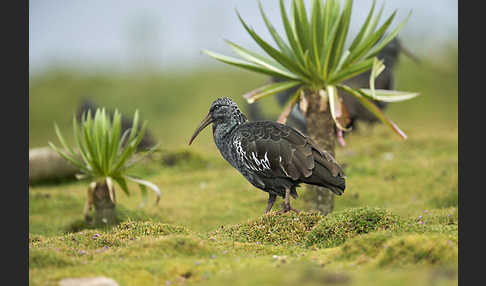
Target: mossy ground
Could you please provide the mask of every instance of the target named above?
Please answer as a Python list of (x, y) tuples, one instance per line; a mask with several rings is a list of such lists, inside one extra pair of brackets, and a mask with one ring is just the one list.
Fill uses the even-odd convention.
[[(408, 141), (402, 141), (385, 126), (376, 124), (372, 129), (362, 124), (357, 132), (346, 137), (347, 146), (336, 150), (337, 160), (346, 166), (347, 188), (343, 196), (336, 197), (334, 213), (325, 217), (308, 210), (304, 200), (306, 188), (299, 188), (299, 199), (292, 201), (292, 206), (303, 211), (299, 213), (276, 214), (283, 201), (279, 198), (271, 214), (263, 215), (267, 194), (254, 188), (222, 159), (212, 141), (210, 129), (203, 131), (190, 148), (186, 144), (193, 131), (206, 113), (211, 101), (218, 96), (232, 96), (244, 108), (243, 100), (238, 96), (264, 82), (266, 78), (231, 70), (195, 73), (188, 75), (152, 75), (135, 77), (62, 73), (52, 73), (30, 80), (30, 147), (45, 146), (48, 140), (56, 140), (52, 122), (57, 121), (65, 135), (70, 135), (70, 119), (80, 96), (90, 94), (98, 103), (130, 113), (137, 107), (164, 149), (133, 171), (159, 186), (162, 192), (160, 204), (155, 207), (153, 193), (146, 207), (140, 208), (141, 197), (137, 185), (129, 185), (132, 194), (128, 197), (119, 192), (117, 210), (121, 223), (113, 227), (87, 228), (81, 222), (87, 187), (87, 181), (52, 182), (29, 187), (29, 279), (31, 285), (56, 285), (58, 280), (68, 277), (108, 276), (122, 285), (421, 285), (457, 285), (458, 228), (457, 87), (456, 67), (443, 67), (444, 73), (439, 74), (414, 65), (405, 59), (399, 66), (397, 89), (420, 91), (422, 96), (408, 102), (392, 104), (386, 113), (408, 134)], [(262, 101), (272, 114), (277, 114), (277, 109), (270, 99)]]

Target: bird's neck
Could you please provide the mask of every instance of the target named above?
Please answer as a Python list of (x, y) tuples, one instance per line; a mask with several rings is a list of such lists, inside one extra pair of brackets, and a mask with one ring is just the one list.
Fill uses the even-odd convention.
[(213, 135), (215, 143), (221, 152), (227, 147), (227, 140), (235, 129), (240, 125), (248, 121), (246, 118), (241, 112), (236, 114), (225, 120), (217, 121), (213, 122)]

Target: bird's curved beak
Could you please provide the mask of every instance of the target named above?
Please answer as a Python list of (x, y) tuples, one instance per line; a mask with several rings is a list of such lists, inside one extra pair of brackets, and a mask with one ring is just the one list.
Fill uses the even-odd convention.
[(202, 121), (198, 127), (195, 131), (191, 138), (189, 142), (189, 144), (190, 146), (192, 142), (203, 129), (213, 122), (213, 118), (212, 118), (210, 113), (207, 114), (207, 115)]

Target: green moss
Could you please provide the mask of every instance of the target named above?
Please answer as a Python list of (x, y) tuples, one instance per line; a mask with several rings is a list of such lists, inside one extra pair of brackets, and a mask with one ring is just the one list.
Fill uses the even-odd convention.
[(350, 239), (340, 246), (336, 256), (337, 259), (351, 261), (357, 258), (361, 263), (365, 258), (376, 257), (381, 250), (382, 250), (383, 246), (394, 234), (390, 232), (376, 232), (363, 235)]
[(400, 217), (393, 215), (390, 211), (386, 209), (366, 207), (348, 209), (330, 214), (323, 219), (306, 235), (305, 244), (307, 246), (315, 245), (319, 247), (332, 247), (337, 246), (343, 243), (347, 240), (358, 235), (380, 230), (388, 230), (399, 229), (404, 222)]
[(121, 256), (125, 258), (133, 257), (137, 258), (142, 256), (147, 258), (160, 257), (175, 257), (198, 256), (205, 256), (209, 258), (211, 254), (216, 253), (214, 245), (197, 237), (178, 234), (176, 235), (172, 235), (147, 239), (138, 239), (137, 243), (128, 244), (126, 248), (120, 249), (116, 254), (117, 256)]
[(431, 235), (417, 234), (413, 235), (401, 236), (392, 238), (383, 245), (384, 249), (376, 258), (376, 262), (380, 267), (389, 266), (401, 266), (405, 264), (442, 264), (457, 263), (458, 253), (457, 236), (451, 235), (439, 235), (441, 234)]
[(250, 267), (222, 274), (210, 279), (197, 284), (198, 285), (209, 285), (213, 286), (228, 285), (236, 286), (251, 285), (270, 285), (291, 286), (295, 285), (312, 286), (325, 285), (368, 286), (397, 286), (412, 285), (417, 286), (440, 285), (457, 285), (457, 269), (445, 267), (429, 269), (427, 268), (416, 268), (396, 269), (385, 271), (371, 269), (355, 268), (351, 270), (340, 269), (334, 270), (319, 267), (314, 264), (300, 262), (298, 263), (293, 262), (276, 267), (269, 265), (258, 267)]
[(277, 267), (273, 267), (265, 266), (261, 268), (251, 268), (245, 271), (238, 272), (233, 275), (226, 275), (215, 281), (207, 281), (210, 283), (202, 283), (202, 285), (280, 285), (284, 286), (299, 285), (311, 286), (318, 285), (348, 285), (354, 280), (352, 276), (345, 271), (329, 271), (315, 265), (305, 262), (281, 264)]
[(68, 233), (62, 236), (57, 237), (45, 238), (41, 236), (33, 236), (29, 238), (33, 247), (46, 247), (59, 244), (66, 249), (96, 249), (106, 247), (118, 247), (126, 244), (130, 241), (145, 237), (151, 237), (155, 238), (161, 236), (173, 234), (185, 234), (189, 232), (183, 227), (149, 221), (128, 221), (120, 224), (108, 231), (99, 229), (93, 230), (86, 230), (74, 233)]
[(297, 213), (291, 212), (280, 214), (274, 212), (254, 220), (249, 221), (245, 223), (228, 226), (223, 226), (211, 234), (215, 236), (221, 236), (224, 238), (242, 242), (252, 242), (278, 244), (299, 244), (306, 235), (318, 221), (324, 218), (317, 212), (301, 212)]
[(39, 268), (54, 267), (61, 268), (74, 265), (75, 263), (60, 254), (55, 250), (49, 249), (29, 249), (29, 268)]
[(114, 228), (112, 232), (114, 235), (121, 239), (134, 238), (138, 237), (151, 236), (156, 236), (174, 234), (179, 234), (188, 233), (189, 231), (185, 228), (181, 226), (176, 226), (157, 222), (149, 221), (127, 221), (129, 222), (124, 222)]
[(419, 264), (442, 265), (448, 265), (457, 263), (458, 248), (457, 235), (453, 234), (422, 234), (396, 233), (388, 231), (382, 231), (359, 236), (349, 240), (337, 248), (327, 258), (327, 260), (336, 260), (352, 264), (367, 264), (373, 267), (376, 266), (381, 267), (413, 265)]

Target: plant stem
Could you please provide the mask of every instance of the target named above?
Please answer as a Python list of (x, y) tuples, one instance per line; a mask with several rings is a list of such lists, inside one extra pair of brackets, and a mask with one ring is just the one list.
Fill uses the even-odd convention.
[(93, 191), (93, 203), (95, 210), (95, 214), (94, 225), (108, 225), (115, 224), (116, 222), (115, 205), (110, 198), (108, 186), (107, 186), (105, 180), (96, 182), (96, 185)]
[[(336, 136), (335, 127), (327, 101), (325, 110), (321, 110), (321, 98), (318, 92), (311, 91), (307, 91), (305, 95), (308, 101), (308, 108), (306, 113), (307, 133), (320, 147), (330, 153), (334, 158), (335, 154), (335, 148)], [(324, 215), (331, 213), (333, 211), (334, 203), (334, 194), (330, 191), (322, 187), (307, 185), (307, 191), (304, 193), (303, 198), (309, 208), (320, 211)]]

